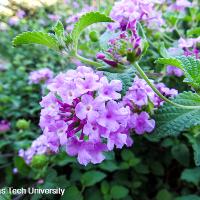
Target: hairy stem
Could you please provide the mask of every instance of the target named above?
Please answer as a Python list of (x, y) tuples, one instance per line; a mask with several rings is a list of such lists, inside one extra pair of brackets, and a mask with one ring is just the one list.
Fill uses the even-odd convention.
[(134, 65), (136, 69), (140, 75), (152, 89), (161, 99), (175, 106), (185, 109), (200, 109), (200, 106), (192, 106), (182, 105), (174, 102), (170, 100), (160, 93), (160, 92), (149, 79), (145, 73), (141, 68), (137, 62)]
[(76, 53), (75, 56), (75, 57), (84, 63), (92, 66), (96, 68), (99, 67), (103, 66), (99, 63), (89, 59), (85, 58), (81, 56)]

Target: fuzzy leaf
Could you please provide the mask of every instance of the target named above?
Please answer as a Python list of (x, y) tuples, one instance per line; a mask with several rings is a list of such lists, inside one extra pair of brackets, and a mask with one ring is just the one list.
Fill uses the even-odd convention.
[(200, 87), (200, 61), (194, 58), (194, 57), (179, 56), (175, 58), (161, 58), (157, 60), (157, 63), (168, 65), (171, 65), (179, 68), (183, 70), (185, 74), (186, 78), (184, 81), (190, 84), (195, 87)]
[[(154, 138), (162, 138), (168, 136), (177, 136), (182, 131), (193, 126), (200, 125), (200, 109), (195, 108), (193, 109), (185, 109), (178, 107), (172, 105), (166, 102), (163, 106), (158, 109), (155, 113), (154, 118), (156, 122), (156, 128), (154, 132), (151, 136)], [(200, 97), (198, 94), (190, 92), (186, 92), (179, 94), (176, 98), (171, 101), (184, 105), (195, 106), (200, 106)]]
[(181, 69), (183, 69), (182, 66), (181, 60), (180, 62), (177, 58), (173, 58), (171, 57), (169, 58), (160, 58), (156, 60), (156, 63), (166, 65), (170, 65), (175, 66)]
[(64, 35), (64, 27), (61, 21), (58, 21), (54, 27), (53, 29), (57, 37), (63, 37)]
[(131, 86), (133, 82), (133, 80), (135, 76), (135, 72), (134, 68), (129, 68), (131, 69), (127, 69), (125, 72), (121, 73), (117, 73), (105, 72), (104, 73), (110, 81), (113, 80), (121, 80), (123, 85), (122, 91), (121, 92), (123, 96), (127, 93), (126, 92)]
[(77, 45), (78, 43), (78, 40), (82, 31), (89, 26), (95, 23), (102, 22), (113, 22), (113, 20), (109, 17), (105, 15), (98, 12), (89, 12), (82, 16), (79, 20), (75, 25), (71, 35), (72, 35), (72, 39), (76, 48)]
[(46, 46), (50, 48), (58, 51), (59, 49), (59, 44), (54, 35), (43, 32), (40, 32), (35, 31), (31, 32), (24, 32), (20, 34), (13, 39), (13, 46), (18, 47), (16, 46), (20, 46), (24, 44), (38, 44)]

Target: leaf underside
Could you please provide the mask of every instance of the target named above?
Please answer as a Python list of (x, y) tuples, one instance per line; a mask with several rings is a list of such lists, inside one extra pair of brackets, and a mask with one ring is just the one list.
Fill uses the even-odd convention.
[(186, 77), (184, 81), (195, 87), (200, 88), (200, 61), (196, 59), (193, 57), (187, 56), (189, 57), (183, 56), (177, 56), (179, 57), (171, 58), (161, 58), (156, 61), (157, 63), (167, 65), (171, 65), (179, 68), (183, 70), (185, 74)]
[(46, 46), (57, 51), (59, 50), (59, 44), (54, 35), (47, 33), (34, 31), (32, 32), (24, 32), (20, 34), (13, 39), (13, 46), (18, 47), (16, 46), (20, 46), (24, 44), (38, 44)]
[(91, 13), (87, 13), (80, 18), (78, 22), (74, 25), (74, 28), (71, 34), (73, 40), (75, 45), (77, 45), (78, 40), (82, 31), (87, 27), (95, 23), (102, 22), (113, 22), (113, 20), (109, 17), (105, 15), (98, 12), (89, 12)]

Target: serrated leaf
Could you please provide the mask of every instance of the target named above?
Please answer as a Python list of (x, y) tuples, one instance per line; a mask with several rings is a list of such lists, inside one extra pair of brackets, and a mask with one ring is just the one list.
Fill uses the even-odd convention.
[(64, 35), (64, 27), (61, 21), (59, 20), (56, 24), (53, 29), (57, 37), (63, 37)]
[(54, 36), (54, 35), (43, 32), (40, 32), (35, 31), (31, 32), (24, 32), (20, 34), (13, 39), (13, 46), (17, 47), (26, 44), (39, 44), (48, 47), (57, 51), (59, 50), (59, 43)]
[(84, 173), (81, 178), (81, 183), (85, 186), (90, 186), (94, 185), (102, 180), (106, 177), (106, 174), (102, 172), (94, 170), (93, 171), (89, 171)]
[[(155, 113), (154, 118), (156, 122), (156, 128), (152, 135), (153, 138), (162, 138), (168, 136), (177, 136), (182, 131), (193, 126), (200, 125), (200, 109), (195, 109), (197, 108), (191, 109), (185, 109), (172, 105), (166, 102), (163, 106), (158, 109)], [(180, 94), (174, 99), (171, 101), (178, 103), (182, 105), (196, 106), (200, 106), (200, 97), (198, 94), (190, 92), (185, 92)]]
[(171, 65), (177, 67), (181, 69), (183, 69), (182, 66), (181, 60), (180, 62), (177, 58), (173, 58), (171, 57), (169, 58), (160, 58), (156, 60), (156, 63), (166, 65)]
[(200, 138), (199, 136), (197, 137), (192, 136), (194, 135), (189, 134), (185, 134), (185, 135), (188, 139), (192, 146), (194, 153), (194, 159), (196, 166), (200, 166)]
[(135, 76), (135, 70), (133, 67), (126, 70), (126, 71), (122, 73), (118, 73), (104, 72), (104, 73), (110, 81), (113, 80), (121, 80), (123, 85), (123, 87), (121, 93), (123, 96), (127, 93), (126, 92), (131, 86), (133, 82), (133, 80)]
[(195, 87), (200, 87), (200, 61), (194, 58), (195, 57), (177, 56), (179, 57), (171, 58), (161, 58), (156, 61), (158, 63), (167, 65), (171, 65), (179, 68), (183, 70), (185, 74), (186, 78), (184, 81), (190, 84)]
[(73, 42), (74, 42), (75, 47), (77, 46), (78, 40), (82, 31), (89, 26), (95, 23), (102, 22), (113, 22), (113, 20), (109, 17), (105, 15), (98, 12), (90, 12), (88, 13), (87, 13), (80, 18), (78, 22), (74, 25), (74, 28), (71, 34)]

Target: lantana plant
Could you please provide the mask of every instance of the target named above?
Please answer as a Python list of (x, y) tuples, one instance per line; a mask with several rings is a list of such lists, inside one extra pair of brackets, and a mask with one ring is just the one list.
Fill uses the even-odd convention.
[[(182, 49), (185, 55), (172, 56), (163, 52), (163, 57), (154, 61), (157, 63), (167, 65), (169, 73), (177, 73), (176, 69), (186, 78), (183, 80), (192, 86), (192, 90), (178, 94), (178, 90), (168, 88), (162, 83), (157, 83), (149, 78), (139, 63), (147, 51), (149, 44), (143, 26), (147, 26), (151, 29), (155, 30), (164, 23), (160, 15), (155, 6), (159, 1), (138, 1), (134, 7), (130, 9), (128, 1), (122, 1), (115, 4), (110, 17), (98, 12), (89, 12), (80, 17), (70, 33), (65, 33), (63, 24), (59, 20), (53, 28), (54, 34), (37, 31), (20, 33), (13, 41), (13, 46), (19, 46), (25, 44), (38, 44), (46, 46), (65, 55), (80, 60), (85, 66), (79, 66), (75, 69), (71, 69), (65, 72), (60, 72), (55, 78), (49, 71), (47, 76), (36, 78), (40, 73), (32, 73), (29, 80), (34, 83), (42, 80), (46, 81), (48, 91), (47, 95), (42, 97), (40, 104), (42, 108), (39, 124), (42, 130), (43, 134), (33, 142), (31, 147), (27, 150), (20, 150), (19, 155), (23, 157), (28, 164), (30, 164), (34, 156), (42, 154), (52, 154), (57, 153), (64, 148), (67, 154), (71, 156), (77, 156), (78, 162), (83, 165), (101, 163), (105, 158), (105, 152), (114, 150), (114, 148), (122, 148), (124, 145), (128, 147), (134, 146), (134, 141), (131, 135), (142, 135), (149, 132), (148, 137), (154, 140), (171, 135), (177, 135), (183, 130), (196, 125), (200, 125), (200, 97), (198, 93), (200, 86), (200, 62), (197, 55), (195, 58), (188, 48), (193, 47), (193, 44), (185, 48), (182, 40)], [(97, 23), (107, 23), (107, 28), (110, 35), (106, 41), (106, 45), (91, 60), (78, 54), (78, 45), (81, 34), (87, 27)], [(121, 9), (121, 4), (123, 4), (124, 10)], [(173, 66), (170, 70), (169, 66)]]

